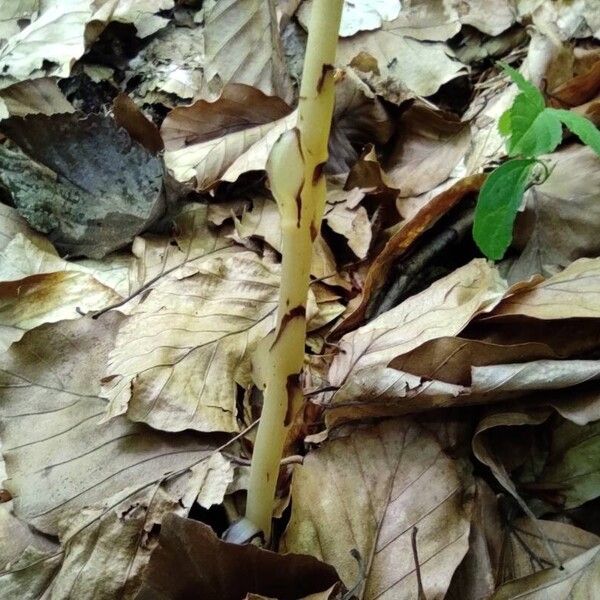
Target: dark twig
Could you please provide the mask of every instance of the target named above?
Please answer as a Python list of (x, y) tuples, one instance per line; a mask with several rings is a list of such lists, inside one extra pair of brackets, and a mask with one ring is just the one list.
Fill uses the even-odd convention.
[(427, 600), (424, 591), (421, 574), (420, 565), (418, 557), (417, 542), (417, 537), (418, 529), (415, 525), (412, 530), (411, 537), (411, 541), (417, 579), (418, 591), (418, 600)]

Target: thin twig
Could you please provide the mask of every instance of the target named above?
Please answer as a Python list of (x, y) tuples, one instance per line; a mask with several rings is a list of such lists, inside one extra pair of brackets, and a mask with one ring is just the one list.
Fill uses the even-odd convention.
[(417, 580), (418, 590), (418, 600), (427, 600), (426, 597), (423, 586), (421, 574), (420, 565), (418, 557), (417, 542), (417, 537), (418, 529), (415, 525), (412, 530), (411, 538), (412, 550), (415, 564), (415, 568)]

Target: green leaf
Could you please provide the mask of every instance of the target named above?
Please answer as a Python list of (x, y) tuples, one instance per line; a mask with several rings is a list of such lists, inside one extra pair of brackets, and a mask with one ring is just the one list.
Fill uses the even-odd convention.
[(539, 111), (543, 110), (545, 104), (544, 97), (536, 86), (530, 82), (526, 80), (522, 74), (508, 65), (508, 64), (501, 61), (497, 64), (502, 68), (504, 72), (508, 74), (519, 89), (531, 102), (536, 104), (539, 108)]
[(554, 151), (562, 139), (562, 126), (558, 117), (544, 108), (531, 122), (528, 115), (516, 112), (511, 115), (512, 121), (512, 135), (509, 142), (509, 156), (513, 157), (518, 155), (531, 158)]
[(533, 157), (553, 151), (561, 140), (562, 129), (559, 119), (546, 111), (544, 98), (538, 88), (528, 81), (516, 70), (504, 63), (500, 63), (501, 67), (512, 79), (516, 83), (520, 90), (511, 107), (501, 117), (498, 124), (499, 131), (509, 138), (507, 142), (507, 151), (510, 157), (521, 155), (527, 157)]
[(476, 209), (473, 230), (473, 238), (485, 256), (497, 261), (503, 257), (512, 240), (513, 224), (524, 193), (531, 176), (532, 166), (538, 162), (534, 159), (514, 159), (505, 163), (491, 173), (487, 179), (480, 192)]
[(582, 142), (593, 149), (600, 156), (600, 130), (588, 119), (571, 111), (560, 109), (545, 109), (550, 113), (554, 115), (572, 132), (579, 137)]

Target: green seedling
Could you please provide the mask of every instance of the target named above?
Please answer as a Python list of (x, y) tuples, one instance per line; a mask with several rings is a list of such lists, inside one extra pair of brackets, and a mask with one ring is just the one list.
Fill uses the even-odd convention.
[(571, 111), (546, 107), (544, 98), (540, 91), (517, 71), (502, 62), (500, 67), (513, 79), (520, 91), (512, 105), (501, 117), (498, 124), (499, 131), (507, 138), (506, 148), (509, 160), (491, 172), (480, 192), (475, 213), (473, 236), (476, 243), (485, 256), (494, 260), (502, 259), (511, 242), (514, 222), (525, 192), (530, 187), (546, 180), (549, 174), (549, 166), (538, 157), (554, 151), (562, 140), (563, 125), (565, 126), (583, 142), (600, 155), (600, 132), (591, 121)]

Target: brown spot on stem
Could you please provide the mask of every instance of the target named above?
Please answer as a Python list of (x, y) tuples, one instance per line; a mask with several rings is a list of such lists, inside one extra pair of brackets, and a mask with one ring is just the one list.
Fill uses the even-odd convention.
[(330, 74), (333, 74), (334, 66), (330, 64), (323, 64), (322, 68), (322, 72), (317, 85), (317, 92), (320, 93), (322, 89), (325, 82), (325, 78)]
[(297, 228), (301, 228), (301, 224), (302, 202), (302, 197), (301, 197), (303, 186), (302, 186), (298, 192), (295, 198), (295, 200), (297, 208)]
[(323, 170), (325, 166), (326, 162), (322, 162), (318, 164), (317, 164), (314, 169), (312, 178), (312, 182), (313, 186), (317, 184), (320, 179), (323, 175)]
[(314, 242), (316, 238), (318, 233), (316, 225), (313, 219), (310, 224), (310, 231), (311, 241)]
[(286, 383), (287, 397), (287, 408), (284, 420), (284, 426), (286, 427), (290, 425), (292, 421), (293, 415), (294, 398), (297, 393), (301, 392), (300, 381), (300, 373), (295, 373), (288, 375)]
[(302, 305), (298, 305), (290, 310), (283, 316), (274, 341), (271, 347), (271, 349), (275, 346), (278, 341), (283, 333), (285, 329), (293, 319), (298, 318), (306, 318), (306, 308)]

